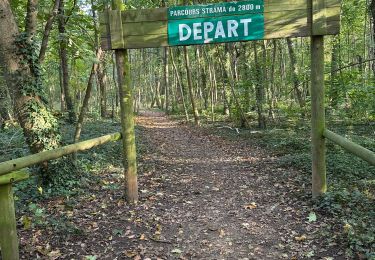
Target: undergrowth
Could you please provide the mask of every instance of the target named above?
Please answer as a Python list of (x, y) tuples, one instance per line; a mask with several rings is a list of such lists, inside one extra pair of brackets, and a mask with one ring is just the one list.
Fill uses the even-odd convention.
[[(327, 163), (328, 193), (316, 204), (321, 211), (338, 219), (341, 223), (342, 234), (346, 239), (348, 247), (347, 257), (375, 259), (375, 167), (350, 154), (328, 141), (327, 146)], [(47, 199), (60, 196), (66, 198), (67, 203), (74, 207), (74, 197), (85, 192), (93, 182), (101, 182), (100, 173), (104, 171), (117, 169), (122, 167), (121, 141), (104, 145), (79, 154), (76, 162), (73, 166), (71, 156), (52, 162), (51, 166), (56, 168), (56, 177), (49, 187), (40, 187), (36, 174), (28, 180), (15, 185), (16, 206), (23, 225), (35, 225), (52, 228), (57, 232), (66, 232), (78, 235), (82, 232), (65, 219), (56, 219), (46, 214), (41, 202)], [(310, 183), (311, 173), (310, 133), (309, 127), (300, 123), (290, 122), (261, 131), (256, 129), (248, 130), (240, 129), (239, 134), (235, 131), (225, 128), (217, 127), (229, 123), (224, 117), (220, 117), (223, 121), (211, 124), (208, 117), (204, 122), (215, 128), (215, 132), (229, 138), (244, 140), (258, 144), (262, 146), (279, 157), (278, 163), (284, 167), (294, 167), (302, 170), (304, 174), (301, 178), (304, 183)], [(22, 129), (11, 126), (0, 132), (0, 154), (1, 162), (27, 155), (28, 151), (23, 139)], [(333, 124), (332, 130), (375, 152), (374, 131), (374, 126), (370, 124)], [(91, 120), (85, 124), (81, 139), (84, 140), (119, 131), (120, 127), (119, 123), (108, 120), (100, 121)], [(71, 125), (62, 125), (62, 132), (65, 145), (71, 143), (72, 131)], [(138, 141), (138, 148), (139, 152), (146, 148)]]
[[(27, 169), (31, 176), (28, 180), (14, 184), (14, 189), (16, 205), (16, 209), (19, 222), (25, 228), (32, 226), (51, 229), (55, 232), (79, 235), (82, 232), (66, 219), (62, 218), (57, 219), (46, 213), (45, 202), (55, 198), (63, 198), (66, 204), (74, 204), (74, 197), (83, 195), (90, 192), (90, 186), (101, 182), (101, 174), (106, 171), (122, 172), (122, 143), (119, 141), (109, 143), (77, 154), (77, 160), (74, 161), (72, 155), (67, 156), (57, 160), (50, 161), (48, 166), (52, 173), (49, 177), (51, 181), (46, 185), (42, 185), (38, 174), (37, 167), (31, 167)], [(0, 131), (0, 155), (1, 161), (5, 161), (25, 156), (29, 154), (27, 146), (24, 141), (22, 130), (16, 126), (10, 126), (5, 129)], [(81, 137), (81, 141), (121, 131), (121, 127), (119, 123), (111, 120), (92, 120), (88, 119), (84, 126)], [(61, 122), (61, 129), (64, 145), (72, 143), (73, 129), (72, 125)]]
[[(317, 206), (323, 213), (330, 214), (341, 222), (342, 234), (347, 242), (347, 256), (351, 258), (368, 259), (375, 259), (375, 167), (347, 152), (331, 142), (327, 140), (327, 169), (328, 191), (322, 199), (317, 202)], [(227, 138), (245, 140), (260, 145), (278, 157), (278, 164), (283, 167), (294, 167), (303, 171), (302, 182), (311, 183), (311, 158), (310, 131), (309, 127), (299, 124), (285, 124), (276, 126), (267, 130), (250, 130), (240, 129), (240, 133), (224, 128), (214, 130)], [(337, 123), (330, 126), (337, 133), (375, 152), (374, 132), (375, 126), (371, 124), (357, 124)]]

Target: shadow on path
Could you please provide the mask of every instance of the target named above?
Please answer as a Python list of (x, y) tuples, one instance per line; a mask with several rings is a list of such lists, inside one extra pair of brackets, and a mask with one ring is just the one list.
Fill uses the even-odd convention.
[(161, 113), (149, 112), (139, 116), (137, 120), (139, 128), (137, 137), (143, 148), (139, 161), (140, 202), (134, 206), (127, 205), (124, 201), (122, 188), (116, 188), (115, 183), (123, 182), (121, 169), (109, 169), (101, 175), (102, 181), (96, 186), (91, 186), (88, 195), (77, 198), (75, 209), (69, 211), (60, 205), (58, 201), (50, 202), (48, 209), (53, 208), (49, 214), (68, 216), (70, 221), (84, 231), (83, 235), (64, 235), (46, 230), (40, 231), (39, 236), (23, 234), (22, 245), (24, 254), (31, 251), (30, 256), (42, 255), (39, 250), (33, 251), (27, 247), (28, 242), (38, 239), (41, 245), (47, 238), (52, 249), (59, 251), (60, 259), (85, 259), (84, 256), (95, 256), (99, 259), (302, 259), (306, 258), (321, 259), (343, 259), (343, 249), (325, 239), (335, 232), (335, 227), (328, 225), (326, 221), (308, 222), (307, 218), (311, 210), (309, 202), (310, 184), (302, 185), (299, 178), (303, 173), (290, 169), (285, 169), (277, 167), (277, 159), (267, 154), (265, 150), (245, 142), (229, 141), (206, 131), (169, 120)]

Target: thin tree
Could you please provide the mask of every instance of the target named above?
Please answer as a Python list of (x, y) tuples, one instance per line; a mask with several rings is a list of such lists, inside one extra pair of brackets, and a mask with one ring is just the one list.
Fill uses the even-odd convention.
[(67, 47), (68, 43), (68, 39), (66, 35), (66, 23), (64, 5), (64, 0), (60, 0), (59, 10), (59, 14), (58, 27), (59, 31), (60, 57), (62, 76), (62, 85), (64, 93), (66, 104), (67, 109), (69, 114), (69, 120), (71, 123), (75, 122), (76, 118), (75, 110), (73, 100), (70, 93), (69, 88), (69, 79), (68, 60)]
[(185, 67), (187, 75), (188, 86), (191, 103), (194, 115), (194, 119), (195, 125), (199, 126), (200, 125), (200, 121), (199, 114), (196, 104), (194, 95), (192, 79), (190, 63), (188, 52), (186, 46), (183, 46), (184, 57), (185, 63)]
[(300, 81), (298, 77), (297, 62), (296, 54), (295, 53), (292, 40), (289, 38), (287, 38), (287, 44), (290, 58), (290, 62), (292, 75), (293, 86), (297, 100), (301, 110), (301, 117), (304, 118), (305, 116), (305, 110), (306, 102), (303, 96), (302, 92), (299, 87), (300, 85)]

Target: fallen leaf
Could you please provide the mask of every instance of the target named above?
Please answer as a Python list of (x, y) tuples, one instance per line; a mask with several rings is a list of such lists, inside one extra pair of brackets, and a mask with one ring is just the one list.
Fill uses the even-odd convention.
[(176, 254), (181, 254), (182, 252), (183, 251), (177, 248), (174, 249), (170, 252)]
[(52, 260), (58, 259), (61, 255), (61, 254), (60, 250), (54, 250), (56, 251), (52, 251), (49, 253), (48, 254), (49, 259)]
[(156, 230), (154, 234), (155, 235), (161, 235), (161, 232), (162, 228), (160, 224), (157, 224), (156, 226)]
[(308, 258), (310, 258), (314, 256), (315, 254), (315, 253), (313, 250), (308, 252), (304, 255)]
[(344, 228), (344, 232), (349, 233), (349, 232), (352, 228), (352, 226), (350, 224), (346, 223), (343, 228)]
[(42, 246), (38, 246), (36, 247), (37, 251), (43, 255), (47, 256), (48, 254), (48, 250), (42, 247)]
[(245, 209), (255, 209), (257, 206), (255, 202), (253, 202), (249, 204), (244, 206)]
[(31, 218), (27, 216), (23, 216), (22, 219), (22, 223), (24, 227), (24, 229), (27, 229), (31, 228), (31, 224), (32, 224)]
[(85, 255), (85, 260), (96, 260), (97, 258), (97, 256), (95, 255), (87, 255), (86, 257)]
[(124, 250), (124, 255), (130, 258), (133, 257), (134, 257), (138, 254), (136, 253), (138, 252), (127, 250), (125, 252)]
[(225, 235), (225, 231), (222, 229), (220, 229), (219, 236), (221, 238), (223, 238)]
[(115, 237), (116, 235), (121, 236), (123, 235), (123, 231), (119, 229), (114, 229), (113, 228), (112, 233)]
[(308, 220), (310, 222), (315, 222), (317, 219), (317, 217), (315, 213), (313, 212), (312, 211), (309, 215)]
[(304, 235), (301, 236), (297, 237), (299, 236), (295, 237), (295, 240), (301, 242), (306, 240), (308, 238)]

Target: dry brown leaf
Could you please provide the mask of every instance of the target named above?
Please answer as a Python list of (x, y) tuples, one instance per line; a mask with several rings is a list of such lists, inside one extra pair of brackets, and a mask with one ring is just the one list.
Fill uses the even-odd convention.
[(253, 202), (249, 204), (244, 206), (245, 209), (255, 209), (257, 206), (255, 202)]
[(137, 253), (136, 251), (125, 250), (127, 251), (124, 251), (124, 255), (130, 258), (133, 257), (134, 257), (138, 254)]
[(304, 235), (301, 236), (297, 237), (299, 236), (295, 237), (295, 240), (301, 242), (306, 240), (308, 238)]

